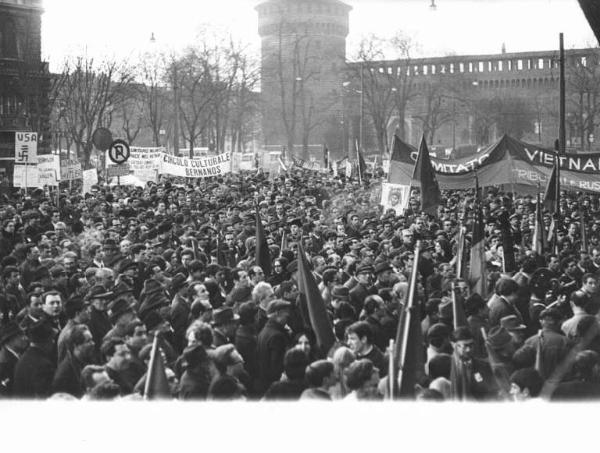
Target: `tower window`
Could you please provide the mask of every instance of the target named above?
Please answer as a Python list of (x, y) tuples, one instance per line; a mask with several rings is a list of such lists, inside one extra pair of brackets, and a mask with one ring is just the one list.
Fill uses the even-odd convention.
[(9, 19), (0, 20), (0, 58), (18, 58), (17, 34), (15, 25), (13, 21)]

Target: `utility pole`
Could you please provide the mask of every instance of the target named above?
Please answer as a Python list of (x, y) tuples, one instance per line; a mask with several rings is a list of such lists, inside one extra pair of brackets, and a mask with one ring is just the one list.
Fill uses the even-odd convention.
[[(174, 103), (174, 120), (173, 137), (173, 141), (174, 155), (179, 155), (179, 97), (178, 76), (177, 63), (173, 60), (173, 81)], [(190, 158), (193, 158), (193, 152), (194, 151), (190, 150)]]
[(365, 63), (361, 62), (361, 87), (360, 92), (361, 96), (360, 101), (360, 114), (359, 135), (359, 147), (362, 152), (363, 148), (363, 133), (364, 111), (364, 64)]

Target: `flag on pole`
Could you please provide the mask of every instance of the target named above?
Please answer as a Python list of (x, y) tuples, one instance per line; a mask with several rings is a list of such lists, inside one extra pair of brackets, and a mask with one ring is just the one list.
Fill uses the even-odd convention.
[(281, 170), (283, 170), (283, 172), (287, 172), (288, 170), (288, 169), (282, 158), (282, 156), (281, 155), (278, 159), (279, 165)]
[(144, 391), (144, 399), (170, 398), (171, 394), (162, 355), (158, 343), (159, 340), (158, 335), (155, 335), (150, 356)]
[(424, 368), (423, 351), (423, 343), (421, 327), (421, 320), (418, 306), (415, 295), (416, 291), (418, 269), (420, 256), (421, 241), (417, 241), (413, 266), (411, 273), (406, 307), (401, 316), (396, 335), (396, 352), (393, 358), (395, 363), (393, 369), (398, 371), (397, 376), (390, 376), (394, 383), (397, 383), (398, 389), (396, 393), (399, 398), (415, 398), (415, 385), (417, 384), (419, 375), (423, 372)]
[(537, 254), (541, 256), (544, 252), (546, 248), (546, 239), (544, 233), (544, 226), (542, 209), (542, 205), (539, 193), (538, 193), (537, 197), (535, 217), (535, 222), (534, 233), (532, 239), (532, 250), (536, 251)]
[(329, 167), (329, 151), (326, 145), (324, 145), (323, 149), (323, 153), (324, 165), (326, 169)]
[(415, 180), (420, 183), (421, 193), (421, 210), (432, 215), (436, 215), (438, 206), (441, 201), (441, 194), (434, 170), (432, 166), (427, 145), (423, 135), (417, 159), (415, 165), (412, 180), (414, 185)]
[(587, 229), (585, 211), (581, 210), (580, 211), (580, 234), (581, 238), (580, 251), (583, 252), (587, 253), (588, 252), (588, 248)]
[(298, 244), (298, 292), (304, 297), (307, 307), (309, 320), (316, 337), (318, 346), (323, 356), (326, 356), (329, 351), (336, 341), (332, 325), (324, 302), (317, 284), (309, 266), (301, 241)]
[(261, 267), (266, 277), (270, 276), (271, 272), (271, 258), (266, 236), (264, 230), (261, 219), (258, 205), (255, 205), (256, 211), (256, 235), (255, 258), (256, 265)]
[(503, 273), (510, 273), (516, 271), (516, 263), (514, 255), (514, 244), (510, 227), (509, 219), (509, 215), (507, 211), (504, 211), (499, 217), (500, 228), (502, 235), (503, 268)]
[(362, 153), (359, 147), (358, 140), (355, 141), (356, 146), (357, 158), (357, 169), (359, 180), (362, 185), (362, 180), (363, 180), (366, 168), (366, 164), (362, 155)]
[(485, 235), (483, 214), (481, 209), (477, 209), (475, 220), (473, 224), (472, 237), (472, 241), (470, 257), (470, 268), (471, 284), (474, 291), (484, 298), (487, 296), (487, 282), (486, 271), (485, 248)]
[(557, 162), (555, 161), (552, 172), (547, 184), (544, 195), (544, 200), (543, 205), (545, 209), (551, 213), (556, 213), (556, 206), (557, 202), (556, 198), (557, 194)]

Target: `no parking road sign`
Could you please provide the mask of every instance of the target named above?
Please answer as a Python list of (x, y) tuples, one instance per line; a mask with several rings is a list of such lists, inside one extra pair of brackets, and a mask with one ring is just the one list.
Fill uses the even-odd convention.
[(117, 139), (111, 143), (109, 150), (109, 156), (110, 160), (116, 164), (122, 164), (128, 160), (130, 156), (130, 148), (128, 143), (123, 140)]

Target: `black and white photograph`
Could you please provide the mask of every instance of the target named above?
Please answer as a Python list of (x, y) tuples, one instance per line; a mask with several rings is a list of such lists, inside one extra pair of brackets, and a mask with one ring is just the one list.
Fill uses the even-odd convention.
[(47, 405), (93, 408), (100, 401), (119, 407), (216, 408), (222, 403), (295, 408), (394, 407), (457, 408), (506, 403), (503, 407), (564, 407), (563, 402), (598, 403), (600, 395), (600, 2), (592, 0), (125, 0), (0, 0), (0, 412)]

